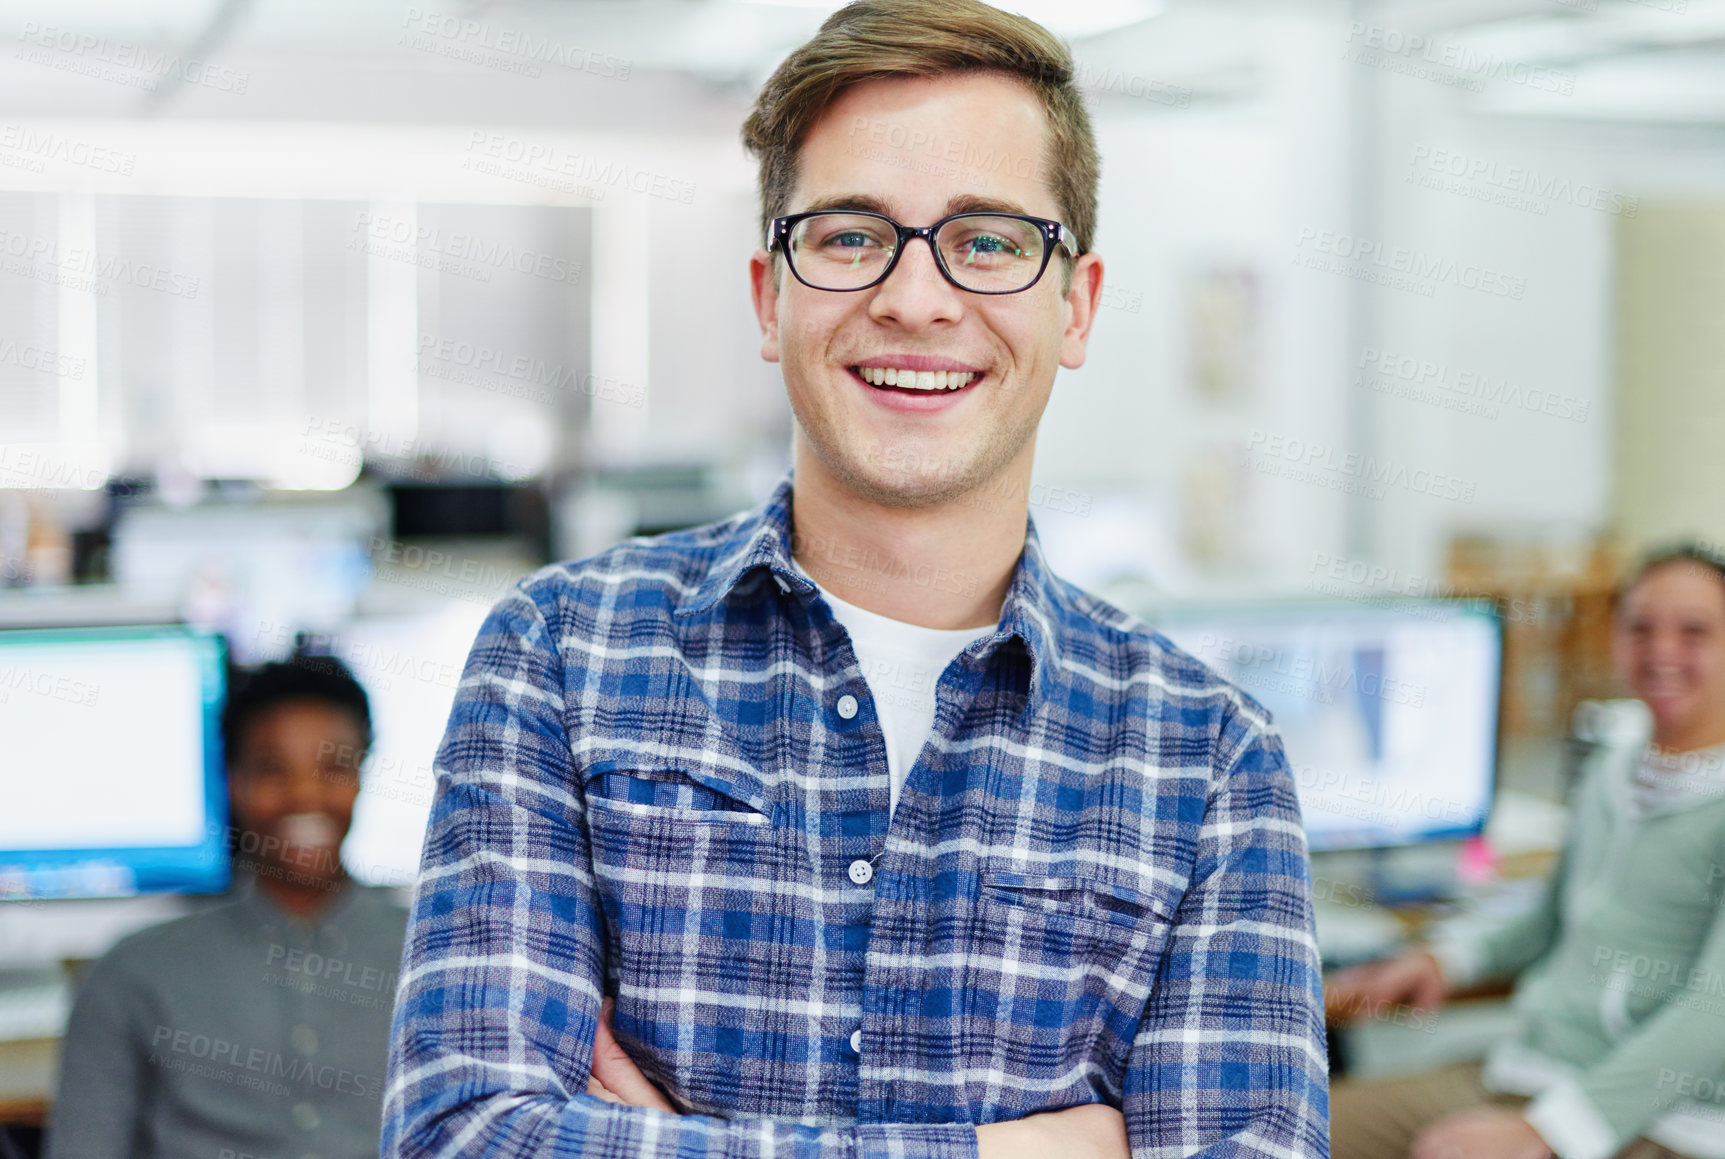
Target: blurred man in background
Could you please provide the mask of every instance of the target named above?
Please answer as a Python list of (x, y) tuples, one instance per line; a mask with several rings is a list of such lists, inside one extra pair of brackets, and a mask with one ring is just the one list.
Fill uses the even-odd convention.
[(1695, 1159), (1725, 1159), (1725, 788), (1725, 561), (1698, 548), (1683, 548), (1648, 559), (1618, 596), (1612, 654), (1619, 675), (1645, 708), (1639, 723), (1591, 754), (1582, 771), (1567, 848), (1537, 907), (1477, 938), (1444, 941), (1392, 960), (1346, 970), (1329, 981), (1327, 1002), (1337, 1017), (1394, 1003), (1433, 1010), (1453, 989), (1516, 976), (1520, 1034), (1496, 1047), (1488, 1060), (1398, 1080), (1337, 1084), (1333, 1094), (1333, 1144), (1335, 1159), (1511, 1159), (1691, 1156)]
[(91, 966), (83, 980), (67, 1031), (47, 1151), (51, 1159), (237, 1159), (238, 1155), (370, 1159), (377, 1154), (381, 1087), (393, 990), (407, 915), (383, 890), (352, 883), (339, 857), (350, 824), (371, 729), (367, 696), (345, 667), (327, 657), (301, 657), (264, 667), (237, 683), (223, 713), (236, 877), (232, 901), (131, 935)]

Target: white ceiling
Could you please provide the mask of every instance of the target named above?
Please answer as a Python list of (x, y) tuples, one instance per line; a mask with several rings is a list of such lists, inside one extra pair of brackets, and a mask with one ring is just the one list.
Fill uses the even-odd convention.
[[(9, 117), (83, 120), (107, 118), (449, 124), (488, 122), (687, 135), (732, 134), (755, 89), (786, 51), (809, 36), (834, 5), (820, 0), (474, 0), (234, 0), (16, 0), (6, 6), (11, 45), (0, 68), (0, 112)], [(1480, 111), (1636, 122), (1725, 124), (1725, 0), (1383, 0), (1376, 18), (1388, 25), (1576, 74), (1576, 93), (1556, 101), (1525, 86), (1498, 86), (1475, 102)], [(1080, 59), (1130, 61), (1146, 73), (1204, 94), (1237, 91), (1254, 70), (1256, 43), (1227, 35), (1232, 22), (1258, 14), (1296, 12), (1332, 18), (1342, 30), (1363, 4), (1328, 0), (1006, 0), (1072, 37)], [(219, 82), (198, 85), (125, 61), (126, 54), (154, 54), (215, 67)], [(547, 50), (565, 62), (596, 58), (595, 73), (542, 57)]]

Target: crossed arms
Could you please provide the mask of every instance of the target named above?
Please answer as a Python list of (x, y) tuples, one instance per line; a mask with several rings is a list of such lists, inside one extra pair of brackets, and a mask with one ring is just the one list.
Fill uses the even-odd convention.
[[(670, 825), (625, 799), (598, 800), (574, 781), (568, 701), (582, 674), (568, 672), (540, 604), (521, 593), (499, 605), (476, 642), (438, 762), (439, 780), (406, 947), (390, 1059), (382, 1154), (391, 1157), (568, 1154), (599, 1156), (1007, 1156), (1056, 1132), (1065, 1151), (1085, 1137), (1119, 1155), (1119, 1130), (1101, 1107), (1119, 1107), (1133, 1154), (1327, 1157), (1327, 1099), (1320, 995), (1303, 836), (1279, 740), (1248, 722), (1231, 722), (1225, 767), (1179, 801), (1191, 875), (1165, 896), (1080, 890), (1093, 916), (1071, 920), (1024, 875), (993, 874), (994, 893), (1017, 901), (985, 900), (961, 873), (938, 906), (924, 904), (925, 879), (882, 872), (868, 970), (902, 969), (919, 983), (816, 1003), (828, 981), (811, 966), (828, 935), (788, 901), (781, 910), (714, 879), (741, 870), (740, 849), (757, 861), (784, 854), (760, 825), (696, 831)], [(618, 1033), (641, 1052), (632, 1059), (696, 1113), (610, 1101), (589, 1089), (604, 996), (618, 996)], [(1022, 952), (977, 963), (939, 941), (953, 922), (1025, 939)], [(879, 949), (895, 936), (926, 939), (917, 953), (896, 956)], [(846, 1053), (856, 1018), (868, 1033), (860, 1061)], [(833, 1030), (802, 1038), (779, 1031), (807, 1023)], [(747, 940), (768, 925), (779, 940)], [(773, 963), (791, 973), (762, 982)]]

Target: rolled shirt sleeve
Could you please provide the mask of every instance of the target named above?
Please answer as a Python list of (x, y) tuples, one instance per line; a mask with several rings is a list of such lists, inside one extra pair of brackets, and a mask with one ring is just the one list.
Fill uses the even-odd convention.
[(1295, 791), (1278, 734), (1253, 729), (1210, 799), (1199, 833), (1193, 880), (1180, 905), (1163, 969), (1134, 1043), (1125, 1092), (1125, 1112), (1135, 1159), (1199, 1155), (1322, 1159), (1329, 1154), (1328, 1077), (1320, 967), (1313, 928), (1309, 862)]

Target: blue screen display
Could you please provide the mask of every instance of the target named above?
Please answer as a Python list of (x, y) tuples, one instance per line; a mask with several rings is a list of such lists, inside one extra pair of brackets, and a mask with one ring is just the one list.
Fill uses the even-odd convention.
[(1149, 618), (1166, 636), (1268, 708), (1283, 739), (1311, 849), (1324, 850), (1385, 847), (1471, 836), (1484, 828), (1495, 786), (1502, 644), (1500, 623), (1490, 605), (1471, 601), (1409, 601), (1376, 605), (1322, 603), (1167, 609)]
[(0, 900), (120, 896), (158, 892), (220, 892), (229, 882), (227, 796), (219, 724), (225, 689), (222, 638), (176, 625), (0, 631), (0, 768)]

